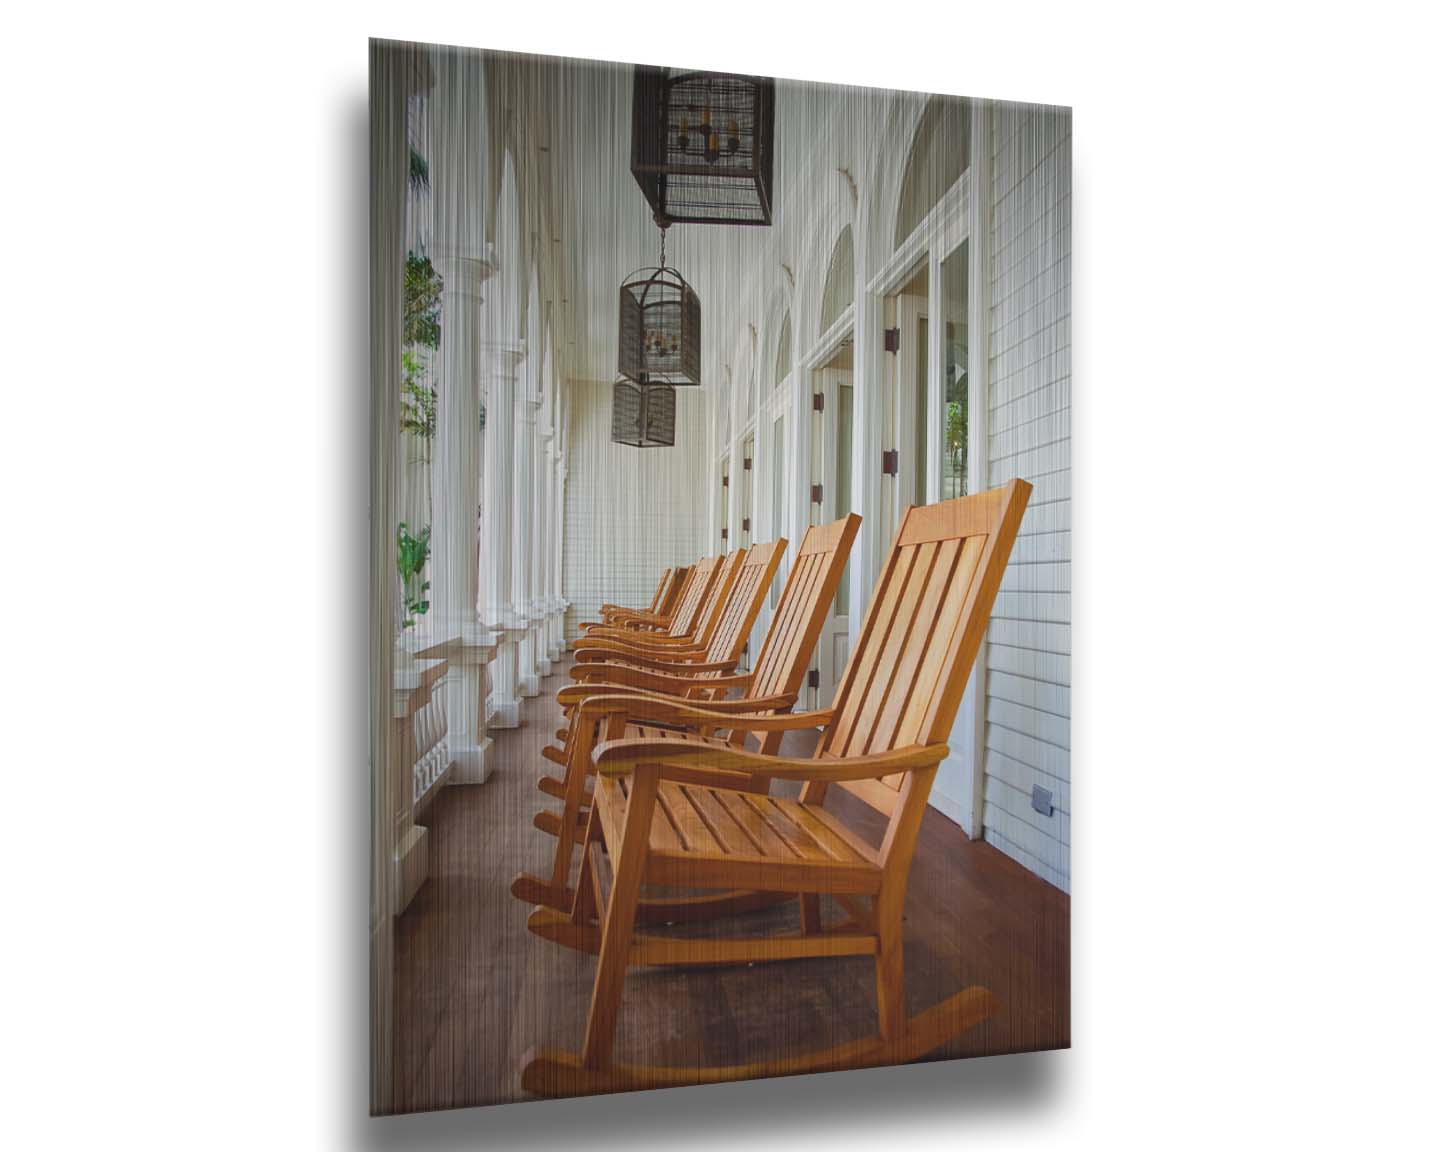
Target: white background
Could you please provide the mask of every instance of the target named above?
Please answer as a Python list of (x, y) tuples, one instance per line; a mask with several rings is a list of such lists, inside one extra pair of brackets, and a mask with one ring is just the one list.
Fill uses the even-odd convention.
[[(1437, 416), (1437, 38), (1421, 4), (832, 6), (431, 3), (11, 6), (3, 18), (3, 231), (4, 752), (3, 1095), (7, 1146), (280, 1147), (891, 1147), (1414, 1145), (1434, 1140), (1436, 1006)], [(380, 1122), (364, 1121), (365, 37), (370, 34), (1074, 105), (1075, 638), (1074, 1049), (1064, 1053)]]

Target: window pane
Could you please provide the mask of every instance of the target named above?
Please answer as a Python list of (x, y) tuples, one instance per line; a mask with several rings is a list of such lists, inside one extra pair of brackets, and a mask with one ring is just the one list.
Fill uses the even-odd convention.
[(940, 438), (942, 457), (941, 498), (948, 499), (965, 495), (968, 489), (969, 407), (968, 384), (968, 240), (942, 263), (942, 302), (945, 318), (945, 401)]

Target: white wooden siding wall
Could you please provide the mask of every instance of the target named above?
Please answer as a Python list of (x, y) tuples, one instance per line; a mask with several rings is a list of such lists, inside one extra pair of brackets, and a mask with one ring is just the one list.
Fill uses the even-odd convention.
[[(1070, 113), (1061, 110), (1000, 104), (995, 107), (994, 127), (989, 444), (991, 487), (1022, 476), (1035, 486), (996, 604), (988, 634), (984, 827), (986, 840), (1068, 892), (1070, 877), (1070, 293)], [(1031, 791), (1036, 783), (1053, 792), (1054, 814), (1046, 818), (1032, 808)]]
[(566, 622), (567, 638), (574, 639), (580, 621), (595, 618), (602, 602), (648, 606), (660, 573), (667, 567), (692, 564), (704, 550), (705, 469), (697, 465), (705, 458), (706, 439), (703, 401), (697, 390), (678, 390), (675, 447), (642, 449), (611, 443), (611, 385), (571, 382), (562, 595), (572, 603)]

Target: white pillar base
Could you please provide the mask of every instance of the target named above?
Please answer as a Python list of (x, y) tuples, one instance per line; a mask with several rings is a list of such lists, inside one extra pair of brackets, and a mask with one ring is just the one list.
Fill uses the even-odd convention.
[(534, 620), (525, 614), (526, 626), (516, 646), (517, 652), (517, 695), (522, 698), (532, 698), (539, 695), (540, 690), (536, 656), (537, 650), (537, 626)]
[(502, 698), (492, 695), (491, 702), (492, 711), (488, 723), (488, 727), (496, 729), (511, 729), (519, 727), (520, 722), (519, 713), (519, 704), (517, 699), (506, 697)]
[(487, 758), (487, 753), (494, 741), (487, 737), (481, 742), (456, 747), (452, 743), (451, 752), (451, 773), (447, 782), (452, 785), (465, 784), (480, 784), (486, 782), (492, 773), (494, 764)]
[(489, 710), (487, 727), (507, 729), (519, 727), (520, 722), (519, 705), (516, 693), (517, 667), (517, 634), (506, 624), (497, 654), (491, 666), (491, 691), (489, 697)]
[(563, 657), (565, 651), (564, 634), (564, 624), (565, 608), (558, 602), (547, 618), (547, 631), (549, 658), (552, 663), (559, 662)]

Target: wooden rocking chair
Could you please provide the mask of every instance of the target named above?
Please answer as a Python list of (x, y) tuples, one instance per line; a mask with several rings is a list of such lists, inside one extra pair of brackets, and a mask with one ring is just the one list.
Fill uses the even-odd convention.
[[(853, 513), (840, 521), (807, 529), (752, 672), (738, 675), (710, 675), (682, 665), (670, 672), (647, 666), (606, 663), (574, 666), (595, 672), (593, 678), (560, 690), (559, 703), (572, 710), (589, 697), (637, 691), (681, 702), (692, 699), (697, 690), (713, 693), (738, 690), (743, 694), (735, 700), (706, 700), (704, 707), (752, 715), (788, 710), (795, 702), (821, 629), (850, 552), (861, 518)], [(533, 819), (536, 827), (558, 838), (549, 881), (525, 872), (516, 878), (510, 891), (519, 899), (561, 910), (572, 909), (575, 891), (568, 886), (575, 846), (583, 839), (585, 812), (592, 800), (587, 788), (591, 750), (599, 734), (597, 723), (579, 724), (573, 722), (556, 735), (562, 742), (542, 749), (542, 756), (565, 769), (563, 776), (541, 776), (538, 790), (565, 801), (561, 812), (541, 812)], [(708, 917), (777, 902), (776, 896), (747, 894), (677, 904), (663, 899), (643, 903), (644, 918), (668, 921)], [(627, 736), (655, 735), (677, 739), (711, 739), (722, 745), (743, 747), (749, 730), (733, 727), (727, 739), (708, 736), (708, 729), (677, 725), (664, 728), (634, 725), (624, 731)], [(759, 733), (760, 751), (775, 753), (783, 733)], [(735, 783), (767, 790), (768, 780), (730, 778)]]
[(669, 615), (632, 613), (622, 616), (619, 623), (588, 621), (581, 624), (582, 640), (592, 634), (599, 636), (625, 636), (636, 638), (643, 635), (650, 639), (668, 638), (680, 642), (692, 642), (711, 590), (720, 573), (722, 556), (704, 557), (688, 570), (681, 585), (673, 613)]
[(629, 668), (647, 668), (661, 672), (712, 678), (735, 670), (788, 543), (784, 538), (775, 542), (755, 546), (737, 555), (744, 556), (707, 646), (692, 645), (648, 646), (643, 636), (632, 643), (622, 639), (609, 641), (596, 637), (577, 649), (577, 663), (570, 669), (573, 680), (615, 682), (607, 674)]
[(638, 616), (643, 617), (671, 616), (681, 587), (689, 568), (683, 567), (667, 568), (662, 574), (651, 603), (647, 609), (641, 610), (610, 604), (602, 604), (600, 610), (600, 620), (594, 623), (620, 625), (626, 618)]
[(598, 627), (587, 630), (586, 635), (579, 637), (574, 646), (577, 653), (589, 650), (609, 649), (622, 645), (652, 653), (688, 653), (705, 651), (720, 625), (731, 593), (747, 554), (746, 549), (739, 549), (719, 559), (718, 568), (696, 615), (693, 631), (688, 635), (676, 635), (672, 632), (650, 632), (627, 625), (621, 628)]
[[(582, 1050), (541, 1050), (525, 1064), (521, 1085), (531, 1093), (554, 1096), (686, 1085), (907, 1062), (920, 1057), (993, 1014), (993, 995), (971, 986), (912, 1019), (905, 1007), (902, 920), (909, 870), (929, 794), (1023, 514), (1031, 485), (1016, 479), (1004, 488), (906, 512), (868, 609), (832, 709), (807, 714), (744, 717), (744, 727), (765, 733), (820, 725), (824, 732), (813, 758), (794, 758), (654, 737), (609, 739), (593, 749), (598, 776), (574, 906), (568, 914), (541, 907), (528, 920), (533, 933), (599, 957)], [(734, 1066), (646, 1067), (616, 1063), (613, 1044), (626, 968), (632, 965), (709, 966), (850, 955), (874, 956), (879, 1029), (872, 1037), (802, 1057)], [(690, 938), (636, 932), (638, 904), (647, 884), (706, 891), (748, 890), (801, 893), (801, 930), (797, 935)], [(603, 716), (611, 733), (647, 720), (726, 726), (738, 721), (725, 713), (652, 696), (595, 696), (581, 704), (576, 722)], [(889, 819), (882, 842), (874, 849), (822, 805), (831, 784), (847, 790)], [(799, 800), (787, 800), (712, 784), (715, 772), (803, 781)], [(822, 924), (819, 897), (832, 894), (848, 916), (835, 926)]]
[[(783, 540), (732, 553), (726, 562), (733, 565), (734, 577), (723, 573), (714, 586), (717, 594), (727, 583), (730, 589), (720, 605), (720, 614), (707, 647), (700, 649), (689, 646), (661, 650), (663, 657), (640, 654), (656, 650), (624, 647), (584, 648), (579, 651), (580, 660), (590, 659), (594, 662), (575, 665), (571, 674), (584, 680), (589, 669), (594, 680), (608, 679), (606, 672), (622, 677), (641, 667), (652, 669), (686, 669), (694, 679), (694, 695), (702, 699), (711, 695), (724, 696), (731, 678), (724, 675), (734, 671), (775, 574), (787, 542)], [(536, 827), (550, 835), (561, 835), (561, 818), (551, 811), (540, 811), (533, 820)], [(561, 798), (565, 795), (563, 783), (552, 777), (543, 777), (539, 784), (540, 790)], [(568, 728), (561, 728), (555, 735), (563, 744), (568, 738)], [(549, 747), (541, 752), (551, 759), (557, 759)], [(601, 663), (622, 658), (632, 663)]]

